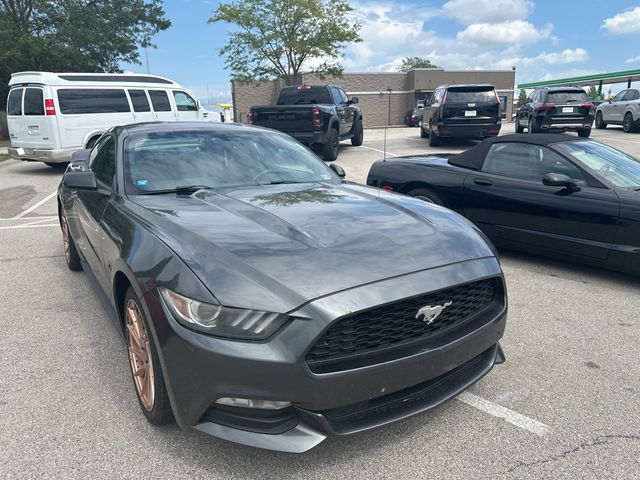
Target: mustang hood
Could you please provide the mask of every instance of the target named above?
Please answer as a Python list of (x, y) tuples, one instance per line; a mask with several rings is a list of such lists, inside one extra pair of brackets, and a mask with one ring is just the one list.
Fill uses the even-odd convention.
[(217, 192), (202, 190), (191, 196), (166, 195), (135, 197), (134, 210), (157, 235), (184, 260), (223, 305), (287, 312), (310, 300), (338, 291), (396, 276), (471, 259), (494, 256), (492, 251), (467, 220), (449, 210), (407, 197), (357, 185), (313, 183), (239, 188)]

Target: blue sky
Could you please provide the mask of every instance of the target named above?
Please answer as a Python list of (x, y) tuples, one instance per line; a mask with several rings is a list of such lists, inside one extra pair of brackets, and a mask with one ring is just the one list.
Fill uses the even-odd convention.
[[(368, 1), (359, 0), (350, 2), (356, 10), (354, 17), (362, 26), (361, 34), (364, 42), (347, 47), (342, 61), (346, 72), (393, 71), (403, 56), (424, 56), (445, 69), (508, 69), (515, 65), (517, 71), (516, 83), (611, 71), (640, 69), (640, 8), (637, 1), (619, 0), (596, 1), (592, 0), (460, 0), (411, 2), (399, 0)], [(168, 77), (193, 90), (204, 103), (209, 102), (230, 101), (229, 72), (224, 69), (224, 59), (217, 54), (232, 26), (222, 24), (208, 25), (207, 20), (219, 2), (212, 0), (165, 0), (165, 14), (172, 22), (172, 27), (154, 38), (157, 49), (148, 49), (150, 72)], [(127, 71), (144, 72), (146, 68), (142, 55), (143, 65), (122, 65)], [(613, 85), (612, 89), (615, 93), (627, 85)]]

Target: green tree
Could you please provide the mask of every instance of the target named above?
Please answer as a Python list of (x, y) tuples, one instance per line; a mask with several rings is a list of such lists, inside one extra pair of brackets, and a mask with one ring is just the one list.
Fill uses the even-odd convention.
[(518, 98), (517, 103), (517, 108), (518, 108), (525, 104), (527, 100), (527, 96), (526, 91), (525, 89), (520, 89)]
[(171, 22), (164, 17), (163, 0), (0, 0), (0, 106), (4, 107), (11, 73), (28, 70), (84, 72), (120, 71), (119, 62), (139, 63), (139, 47), (153, 47), (151, 40), (156, 33), (169, 28)]
[(407, 72), (411, 70), (423, 68), (440, 68), (436, 65), (431, 63), (428, 59), (420, 57), (404, 57), (400, 66), (397, 70), (401, 72)]
[(590, 85), (586, 93), (588, 97), (592, 99), (592, 100), (596, 100), (600, 98), (601, 94), (598, 90), (598, 88), (592, 85)]
[(235, 2), (220, 4), (211, 17), (209, 23), (225, 22), (235, 26), (236, 30), (228, 35), (227, 43), (218, 52), (226, 57), (225, 64), (235, 79), (245, 83), (280, 77), (289, 85), (293, 84), (296, 75), (300, 73), (316, 73), (322, 76), (341, 76), (343, 69), (338, 60), (346, 43), (362, 41), (359, 35), (360, 25), (351, 23), (349, 19), (353, 10), (346, 0), (236, 0)]

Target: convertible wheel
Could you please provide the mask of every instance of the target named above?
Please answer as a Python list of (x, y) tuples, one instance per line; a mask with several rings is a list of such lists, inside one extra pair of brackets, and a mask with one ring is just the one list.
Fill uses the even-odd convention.
[(431, 190), (426, 188), (419, 188), (413, 190), (408, 193), (408, 195), (426, 202), (431, 203), (438, 205), (445, 206), (445, 205), (441, 197)]
[(607, 125), (603, 120), (603, 116), (601, 111), (598, 111), (596, 115), (595, 124), (596, 128), (599, 129), (604, 129), (608, 126)]
[(627, 112), (627, 113), (624, 118), (623, 123), (623, 128), (624, 132), (629, 133), (633, 132), (635, 130), (634, 125), (634, 121), (631, 112)]
[(64, 254), (66, 263), (69, 269), (73, 271), (82, 271), (81, 260), (72, 237), (70, 233), (65, 213), (63, 210), (60, 214), (60, 222), (63, 240)]
[(127, 342), (129, 361), (133, 380), (136, 392), (142, 411), (149, 422), (155, 425), (160, 425), (171, 423), (174, 419), (170, 405), (155, 345), (149, 333), (147, 320), (144, 315), (143, 310), (132, 288), (129, 288), (126, 295), (124, 309), (125, 333)]

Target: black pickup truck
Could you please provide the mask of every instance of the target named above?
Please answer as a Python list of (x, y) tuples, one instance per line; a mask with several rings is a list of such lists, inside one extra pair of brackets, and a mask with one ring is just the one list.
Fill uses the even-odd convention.
[(326, 161), (333, 161), (338, 157), (338, 141), (350, 139), (353, 146), (360, 146), (363, 142), (363, 132), (362, 113), (355, 104), (359, 102), (357, 96), (349, 99), (343, 89), (334, 85), (311, 86), (303, 85), (281, 88), (276, 105), (250, 107), (249, 124), (275, 129), (288, 134), (314, 149)]

